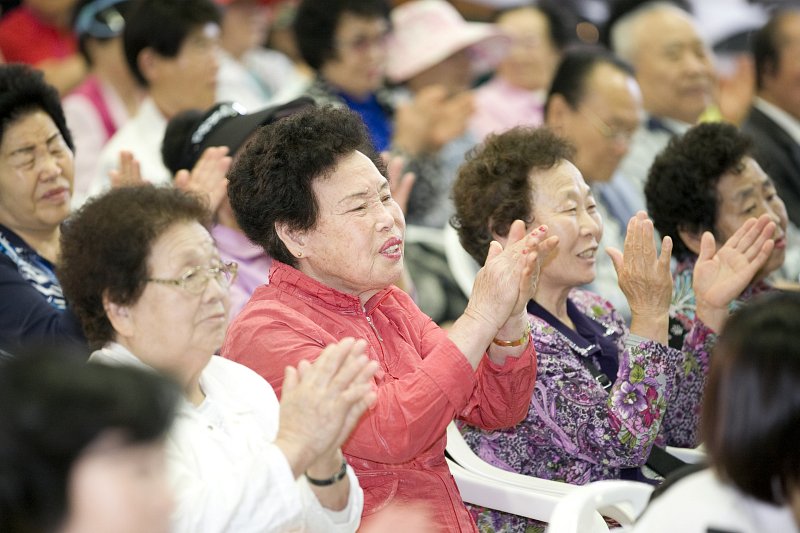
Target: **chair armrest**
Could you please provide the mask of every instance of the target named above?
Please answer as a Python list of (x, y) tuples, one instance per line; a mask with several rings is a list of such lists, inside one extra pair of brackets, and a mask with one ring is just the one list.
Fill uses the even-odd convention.
[(609, 530), (605, 522), (600, 515), (610, 516), (624, 526), (633, 524), (647, 505), (654, 487), (644, 483), (620, 480), (605, 480), (592, 483), (577, 488), (558, 503), (552, 514), (547, 533), (592, 533), (605, 532)]
[(447, 463), (455, 480), (464, 502), (541, 521), (548, 519), (559, 500), (556, 496), (538, 493), (528, 489), (508, 484), (476, 474), (467, 470), (448, 459)]
[(665, 451), (689, 464), (695, 464), (707, 462), (707, 455), (702, 445), (701, 445), (696, 448), (684, 448), (667, 446)]

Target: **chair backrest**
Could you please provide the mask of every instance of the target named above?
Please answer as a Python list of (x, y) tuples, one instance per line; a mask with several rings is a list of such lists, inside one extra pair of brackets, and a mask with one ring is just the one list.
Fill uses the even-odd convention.
[(632, 525), (647, 505), (654, 487), (644, 483), (620, 480), (603, 480), (579, 487), (558, 502), (549, 521), (548, 533), (594, 533), (610, 531), (604, 521), (598, 523), (598, 517), (602, 515), (611, 516), (623, 526)]
[(448, 224), (443, 231), (443, 241), (445, 253), (450, 270), (454, 278), (463, 292), (468, 296), (471, 294), (474, 280), (480, 266), (463, 248), (460, 243), (457, 231)]
[[(513, 489), (521, 490), (530, 495), (524, 512), (507, 511), (541, 521), (548, 521), (556, 503), (578, 486), (565, 483), (543, 479), (507, 471), (494, 466), (486, 462), (476, 455), (466, 443), (455, 424), (451, 423), (447, 429), (447, 453), (457, 465), (470, 474), (484, 479), (488, 485), (506, 487), (509, 492), (516, 493)], [(491, 505), (470, 500), (462, 491), (462, 496), (465, 501), (503, 511)], [(479, 494), (472, 498), (480, 498)]]

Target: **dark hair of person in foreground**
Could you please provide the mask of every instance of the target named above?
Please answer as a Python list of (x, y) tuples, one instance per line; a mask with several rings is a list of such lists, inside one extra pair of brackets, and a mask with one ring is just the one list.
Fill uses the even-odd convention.
[(0, 524), (4, 533), (22, 533), (58, 531), (67, 518), (70, 506), (71, 474), (74, 465), (100, 440), (111, 435), (120, 440), (121, 446), (160, 441), (171, 426), (179, 394), (177, 387), (159, 375), (134, 368), (89, 364), (78, 358), (39, 350), (0, 362), (0, 511)]
[(745, 493), (758, 499), (782, 506), (791, 492), (800, 490), (800, 369), (800, 292), (775, 292), (751, 301), (728, 320), (719, 338), (706, 390), (701, 429), (712, 465), (723, 480), (732, 483)]

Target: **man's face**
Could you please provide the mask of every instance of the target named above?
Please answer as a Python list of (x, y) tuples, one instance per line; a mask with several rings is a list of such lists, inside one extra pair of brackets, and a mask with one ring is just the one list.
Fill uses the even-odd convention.
[(774, 69), (766, 73), (763, 80), (763, 89), (761, 95), (796, 118), (800, 121), (800, 11), (784, 15), (778, 28), (778, 61)]
[(633, 62), (642, 92), (645, 110), (656, 116), (665, 117), (693, 124), (712, 101), (713, 73), (709, 52), (688, 15), (676, 9), (659, 9), (645, 15), (633, 30), (633, 40), (637, 44)]
[(616, 67), (605, 62), (596, 66), (589, 75), (586, 85), (585, 95), (574, 109), (565, 104), (560, 122), (557, 126), (563, 135), (569, 139), (576, 147), (575, 164), (588, 181), (609, 181), (621, 160), (628, 151), (630, 140), (641, 120), (643, 113), (641, 97), (638, 85), (633, 77)]

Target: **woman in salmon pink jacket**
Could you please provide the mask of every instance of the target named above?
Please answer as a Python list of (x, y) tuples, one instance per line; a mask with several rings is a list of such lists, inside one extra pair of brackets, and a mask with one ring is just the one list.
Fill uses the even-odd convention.
[(229, 197), (237, 219), (246, 234), (274, 258), (269, 284), (259, 288), (228, 330), (221, 353), (256, 370), (280, 395), (285, 366), (297, 366), (302, 374), (305, 365), (319, 354), (320, 348), (347, 336), (367, 340), (367, 356), (380, 364), (374, 380), (378, 398), (342, 448), (364, 491), (365, 501), (362, 526), (366, 526), (391, 504), (422, 504), (429, 513), (432, 528), (442, 531), (476, 531), (444, 459), (446, 427), (455, 416), (483, 428), (512, 427), (525, 416), (535, 380), (535, 356), (525, 311), (526, 296), (535, 282), (536, 258), (557, 243), (544, 226), (527, 235), (522, 221), (512, 223), (507, 245), (491, 244), (485, 266), (477, 276), (468, 308), (447, 332), (441, 329), (419, 310), (412, 299), (393, 285), (403, 272), (404, 219), (359, 117), (346, 109), (319, 108), (301, 112), (262, 129), (246, 148), (230, 172)]

